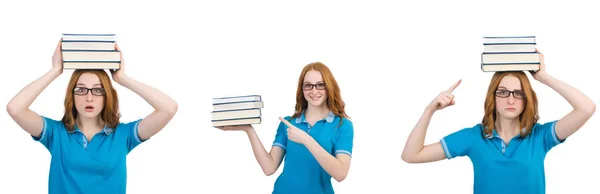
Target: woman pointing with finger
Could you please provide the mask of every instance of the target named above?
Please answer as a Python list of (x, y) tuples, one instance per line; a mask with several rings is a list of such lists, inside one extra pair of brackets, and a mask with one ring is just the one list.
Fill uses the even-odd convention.
[(521, 71), (496, 72), (493, 76), (489, 85), (484, 105), (484, 114), (481, 123), (457, 131), (432, 144), (424, 145), (425, 135), (432, 116), (437, 111), (454, 104), (454, 96), (451, 92), (460, 84), (460, 80), (449, 89), (439, 94), (425, 109), (421, 118), (414, 128), (407, 141), (401, 158), (408, 163), (422, 163), (431, 162), (463, 156), (468, 156), (473, 164), (474, 178), (474, 184), (473, 189), (475, 194), (493, 194), (497, 193), (528, 194), (545, 194), (545, 175), (544, 162), (546, 154), (555, 146), (564, 142), (566, 138), (581, 128), (595, 112), (595, 104), (587, 97), (576, 89), (551, 76), (546, 71), (542, 53), (540, 70), (531, 73), (533, 78), (556, 91), (572, 106), (573, 110), (560, 119), (539, 124), (537, 97), (526, 74)]
[(345, 105), (341, 97), (338, 85), (328, 67), (321, 63), (317, 62), (306, 65), (303, 69), (298, 82), (295, 111), (293, 115), (281, 119), (270, 153), (266, 151), (251, 125), (239, 126), (217, 127), (223, 130), (243, 130), (248, 134), (256, 159), (266, 175), (272, 175), (279, 167), (285, 155), (284, 168), (282, 174), (276, 179), (273, 194), (334, 194), (331, 182), (331, 177), (340, 183), (345, 179), (349, 171), (352, 152), (354, 131), (352, 123), (344, 111)]

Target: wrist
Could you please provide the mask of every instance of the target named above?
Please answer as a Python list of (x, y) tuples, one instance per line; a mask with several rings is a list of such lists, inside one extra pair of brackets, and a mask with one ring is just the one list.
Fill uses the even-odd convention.
[(431, 106), (432, 105), (429, 105), (425, 108), (424, 113), (428, 114), (432, 114), (437, 110), (436, 108)]
[(308, 136), (304, 138), (300, 143), (306, 146), (307, 147), (311, 146), (312, 143), (316, 142), (311, 136), (307, 135)]
[(53, 67), (48, 73), (49, 73), (55, 76), (55, 77), (61, 74), (62, 74), (63, 70), (62, 68)]
[(549, 80), (550, 78), (551, 80), (551, 76), (548, 73), (544, 72), (538, 72), (541, 74), (537, 75), (537, 80), (545, 84), (545, 82)]
[(249, 126), (243, 129), (243, 131), (247, 133), (247, 135), (255, 134), (256, 133), (252, 126)]
[(123, 74), (119, 75), (121, 76), (115, 77), (114, 76), (114, 81), (120, 84), (121, 85), (125, 86), (128, 83), (130, 83), (130, 79), (127, 75)]

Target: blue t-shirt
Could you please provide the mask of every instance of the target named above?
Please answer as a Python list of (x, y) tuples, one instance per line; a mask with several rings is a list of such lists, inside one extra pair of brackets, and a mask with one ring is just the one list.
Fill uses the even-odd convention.
[[(320, 165), (314, 157), (305, 146), (288, 140), (287, 133), (287, 125), (281, 122), (278, 129), (273, 145), (280, 147), (285, 150), (283, 173), (278, 177), (275, 183), (273, 194), (334, 194), (331, 182), (331, 177)], [(327, 151), (334, 156), (337, 154), (346, 154), (352, 156), (353, 138), (354, 135), (352, 122), (345, 118), (341, 118), (330, 112), (325, 119), (315, 122), (314, 126), (310, 126), (306, 120), (304, 114), (290, 121), (290, 117), (285, 118), (296, 127), (306, 132), (312, 137)]]
[(551, 121), (544, 124), (537, 123), (533, 126), (532, 131), (529, 135), (523, 138), (518, 135), (511, 139), (507, 144), (500, 138), (493, 129), (493, 135), (485, 137), (483, 125), (479, 124), (473, 127), (460, 130), (449, 135), (440, 140), (447, 158), (450, 159), (461, 156), (468, 156), (472, 162), (474, 171), (474, 194), (545, 194), (545, 185), (544, 160), (548, 151), (555, 146), (565, 141), (565, 140), (560, 141), (556, 135), (555, 126), (556, 121)]
[(76, 125), (74, 132), (68, 132), (65, 125), (61, 121), (55, 120), (42, 116), (44, 125), (42, 133), (39, 138), (32, 135), (33, 139), (41, 143), (47, 148), (51, 155), (51, 161), (49, 173), (49, 179), (48, 194), (70, 194), (74, 193), (99, 194), (122, 194), (126, 193), (126, 157), (128, 153), (142, 142), (137, 132), (137, 127), (141, 119), (130, 123), (121, 123), (115, 128), (104, 127), (102, 131), (94, 135), (90, 142)]

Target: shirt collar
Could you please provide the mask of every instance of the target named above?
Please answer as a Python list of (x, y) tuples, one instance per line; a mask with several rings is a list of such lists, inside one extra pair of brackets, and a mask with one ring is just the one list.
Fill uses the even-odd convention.
[[(332, 113), (334, 112), (329, 111), (328, 115), (326, 116), (325, 121), (328, 123), (332, 123), (334, 120), (335, 116), (336, 115)], [(304, 112), (304, 110), (301, 115), (301, 116), (296, 118), (295, 121), (297, 124), (302, 122), (305, 123), (309, 123), (306, 120)]]
[[(112, 128), (110, 128), (106, 125), (105, 125), (102, 130), (106, 135), (108, 135), (113, 132), (114, 132), (114, 129)], [(81, 132), (77, 125), (75, 123), (75, 130), (72, 132), (66, 131), (69, 133), (73, 133), (77, 131)]]
[[(500, 138), (500, 137), (496, 131), (495, 129), (493, 130), (492, 131), (492, 135), (488, 135), (487, 138), (490, 139), (494, 137), (496, 137)], [(526, 132), (526, 128), (522, 128), (521, 131), (522, 133)]]

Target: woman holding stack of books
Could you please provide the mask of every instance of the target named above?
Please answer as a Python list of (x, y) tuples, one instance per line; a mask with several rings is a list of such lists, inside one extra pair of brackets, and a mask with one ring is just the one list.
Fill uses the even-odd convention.
[(344, 109), (345, 105), (340, 95), (340, 89), (333, 75), (327, 66), (319, 62), (306, 65), (303, 69), (298, 80), (295, 110), (292, 116), (281, 118), (273, 144), (269, 152), (264, 148), (252, 125), (217, 127), (223, 130), (239, 130), (247, 133), (256, 159), (267, 176), (274, 174), (285, 157), (283, 172), (277, 179), (274, 185), (273, 194), (304, 194), (308, 193), (321, 194), (329, 194), (334, 193), (331, 182), (331, 177), (339, 182), (343, 181), (347, 176), (350, 166), (352, 152), (354, 131), (353, 125)]
[(515, 193), (531, 194), (536, 193), (545, 193), (545, 183), (544, 162), (546, 154), (554, 147), (562, 143), (586, 123), (595, 111), (595, 105), (589, 98), (573, 87), (553, 77), (546, 72), (545, 65), (542, 54), (540, 54), (541, 62), (539, 71), (531, 72), (534, 79), (558, 92), (574, 109), (559, 119), (544, 123), (538, 123), (538, 103), (536, 95), (526, 74), (522, 71), (499, 71), (494, 74), (488, 88), (484, 106), (484, 113), (482, 121), (474, 126), (461, 129), (441, 139), (440, 142), (424, 145), (424, 140), (431, 118), (435, 112), (455, 104), (453, 90), (460, 84), (460, 80), (448, 89), (440, 93), (425, 109), (420, 119), (409, 136), (402, 154), (402, 159), (409, 163), (424, 163), (464, 156), (468, 156), (473, 163), (474, 177), (474, 193), (498, 194)]
[[(173, 99), (156, 89), (132, 79), (125, 74), (122, 55), (119, 71), (111, 71), (112, 79), (117, 83), (135, 92), (148, 102), (156, 110), (144, 118), (126, 123), (120, 121), (119, 103), (117, 94), (107, 73), (101, 69), (77, 69), (73, 73), (68, 84), (64, 104), (65, 110), (61, 121), (42, 116), (28, 108), (41, 92), (54, 80), (63, 73), (60, 41), (52, 58), (52, 69), (45, 74), (25, 87), (8, 103), (7, 108), (9, 114), (16, 123), (36, 140), (44, 145), (52, 155), (49, 173), (48, 193), (53, 194), (76, 193), (126, 193), (126, 157), (134, 148), (154, 135), (167, 125), (176, 113), (178, 105)], [(116, 44), (115, 49), (120, 50)]]

